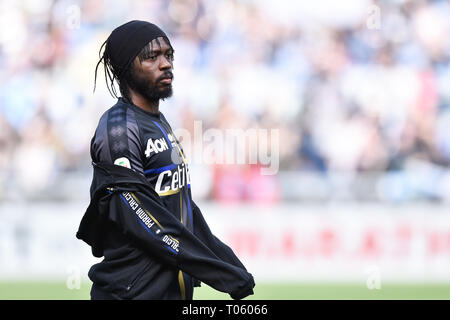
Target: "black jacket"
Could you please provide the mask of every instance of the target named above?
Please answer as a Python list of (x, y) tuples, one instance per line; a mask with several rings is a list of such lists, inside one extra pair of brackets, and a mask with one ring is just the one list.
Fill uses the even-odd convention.
[(193, 231), (188, 230), (166, 207), (159, 196), (142, 175), (130, 169), (104, 162), (93, 163), (94, 173), (91, 188), (91, 201), (81, 222), (76, 236), (91, 246), (93, 255), (98, 258), (104, 256), (104, 260), (92, 266), (88, 274), (95, 286), (115, 299), (192, 299), (194, 283), (193, 279), (197, 279), (220, 291), (228, 293), (235, 299), (241, 299), (253, 293), (254, 279), (230, 248), (212, 234), (198, 207), (192, 201)]

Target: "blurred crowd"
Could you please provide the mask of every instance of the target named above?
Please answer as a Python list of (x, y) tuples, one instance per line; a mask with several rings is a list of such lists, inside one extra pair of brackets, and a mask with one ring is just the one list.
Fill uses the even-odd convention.
[[(259, 165), (193, 165), (191, 172), (193, 184), (197, 183), (200, 197), (222, 201), (255, 201), (276, 202), (284, 199), (284, 191), (306, 188), (301, 177), (315, 177), (327, 185), (329, 198), (346, 183), (336, 183), (336, 177), (353, 181), (353, 188), (378, 195), (366, 198), (391, 201), (418, 200), (450, 200), (450, 5), (448, 1), (405, 0), (389, 1), (348, 0), (344, 2), (328, 0), (280, 2), (273, 0), (176, 0), (96, 1), (66, 0), (16, 1), (0, 0), (0, 24), (3, 31), (0, 36), (0, 199), (16, 193), (42, 196), (54, 192), (66, 177), (90, 177), (89, 143), (101, 114), (116, 102), (105, 87), (102, 69), (93, 94), (94, 71), (101, 44), (115, 27), (134, 18), (157, 23), (168, 34), (175, 49), (173, 98), (161, 103), (160, 109), (174, 126), (193, 131), (194, 120), (201, 120), (204, 128), (275, 128), (279, 130), (279, 174), (271, 176), (259, 175)], [(77, 179), (72, 179), (74, 186), (67, 186), (68, 193), (79, 193), (75, 186)]]

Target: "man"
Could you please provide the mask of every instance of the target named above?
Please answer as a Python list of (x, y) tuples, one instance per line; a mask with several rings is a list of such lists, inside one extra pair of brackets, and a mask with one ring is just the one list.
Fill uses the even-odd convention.
[[(241, 299), (253, 293), (254, 280), (230, 248), (212, 234), (199, 209), (191, 198), (189, 171), (182, 148), (165, 117), (159, 110), (159, 101), (172, 95), (174, 49), (165, 33), (154, 24), (134, 20), (116, 28), (101, 47), (105, 50), (97, 66), (103, 61), (108, 89), (118, 99), (117, 103), (102, 115), (91, 143), (91, 153), (94, 169), (94, 175), (91, 187), (91, 202), (80, 224), (76, 237), (90, 244), (94, 257), (104, 257), (103, 261), (92, 266), (88, 274), (93, 283), (91, 291), (91, 299), (193, 299), (193, 288), (201, 281), (218, 290), (229, 293), (233, 299)], [(118, 82), (121, 97), (117, 97), (113, 82)]]

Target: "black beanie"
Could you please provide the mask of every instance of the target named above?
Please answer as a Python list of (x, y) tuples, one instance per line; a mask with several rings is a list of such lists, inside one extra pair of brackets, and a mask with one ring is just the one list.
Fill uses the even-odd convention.
[(109, 55), (111, 64), (119, 76), (123, 73), (139, 53), (143, 47), (153, 40), (159, 37), (164, 37), (170, 46), (170, 42), (166, 34), (156, 25), (145, 21), (133, 20), (122, 25), (113, 30), (106, 42), (106, 47), (105, 49)]

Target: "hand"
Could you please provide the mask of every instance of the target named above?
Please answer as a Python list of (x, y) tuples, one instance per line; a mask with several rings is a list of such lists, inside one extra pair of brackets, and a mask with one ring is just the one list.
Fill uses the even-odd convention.
[(240, 300), (250, 295), (252, 295), (254, 294), (253, 289), (255, 285), (254, 280), (252, 275), (250, 273), (250, 278), (248, 282), (247, 281), (247, 285), (231, 293), (230, 294), (231, 298), (235, 300)]

